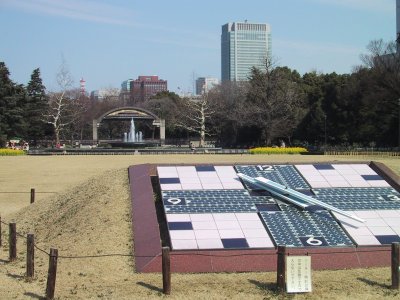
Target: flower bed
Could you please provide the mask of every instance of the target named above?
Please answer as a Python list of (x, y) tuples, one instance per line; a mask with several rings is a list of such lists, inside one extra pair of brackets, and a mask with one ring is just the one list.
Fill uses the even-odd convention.
[(255, 148), (249, 149), (249, 153), (252, 154), (300, 154), (308, 152), (307, 149), (300, 147), (287, 147), (283, 148), (273, 147), (257, 147), (259, 148)]
[(12, 156), (25, 155), (25, 151), (21, 150), (13, 149), (0, 148), (0, 156)]

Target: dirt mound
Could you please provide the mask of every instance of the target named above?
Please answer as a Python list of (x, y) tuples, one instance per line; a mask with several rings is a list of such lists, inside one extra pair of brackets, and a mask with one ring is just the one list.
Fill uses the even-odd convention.
[[(65, 192), (35, 203), (10, 217), (17, 223), (17, 231), (25, 236), (29, 232), (34, 233), (37, 246), (48, 253), (50, 248), (58, 248), (59, 258), (59, 264), (57, 274), (58, 294), (77, 296), (78, 291), (84, 290), (87, 283), (79, 284), (76, 278), (89, 279), (90, 286), (96, 290), (96, 285), (105, 293), (104, 284), (111, 285), (117, 281), (123, 280), (134, 273), (133, 258), (128, 256), (113, 256), (101, 258), (64, 258), (62, 257), (91, 256), (110, 254), (132, 254), (131, 213), (131, 205), (128, 182), (127, 169), (122, 169), (104, 172)], [(47, 273), (48, 256), (37, 249), (35, 263), (37, 280), (31, 284), (40, 284), (39, 290), (44, 290)], [(19, 238), (18, 249), (20, 253), (17, 263), (21, 264), (21, 276), (24, 276), (25, 252), (24, 239)]]

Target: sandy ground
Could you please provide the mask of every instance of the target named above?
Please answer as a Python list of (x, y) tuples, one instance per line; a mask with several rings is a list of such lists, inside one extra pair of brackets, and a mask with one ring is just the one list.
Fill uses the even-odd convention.
[[(148, 299), (163, 298), (161, 274), (135, 274), (132, 253), (131, 210), (127, 171), (129, 165), (144, 163), (242, 163), (259, 162), (266, 163), (279, 162), (355, 160), (351, 157), (304, 156), (286, 155), (282, 156), (218, 155), (191, 155), (147, 156), (130, 155), (126, 156), (61, 156), (39, 157), (0, 157), (0, 212), (3, 222), (16, 221), (18, 232), (25, 236), (28, 232), (35, 233), (36, 245), (46, 253), (51, 248), (57, 248), (59, 252), (56, 289), (55, 294), (57, 299)], [(261, 299), (280, 298), (275, 292), (276, 273), (224, 273), (220, 274), (172, 274), (172, 299)], [(363, 299), (400, 298), (400, 293), (389, 289), (390, 283), (390, 268), (385, 268), (313, 272), (313, 293), (291, 297), (302, 299)], [(8, 227), (2, 223), (2, 246), (0, 250), (0, 299), (40, 299), (45, 293), (48, 263), (48, 255), (39, 250), (35, 249), (35, 279), (30, 281), (25, 278), (26, 243), (24, 238), (18, 237), (18, 259), (13, 262), (8, 262)], [(380, 160), (400, 174), (400, 160), (359, 157), (359, 161)], [(36, 203), (29, 205), (30, 188), (35, 188), (37, 192)], [(93, 258), (75, 258), (81, 256), (115, 254), (122, 255)]]

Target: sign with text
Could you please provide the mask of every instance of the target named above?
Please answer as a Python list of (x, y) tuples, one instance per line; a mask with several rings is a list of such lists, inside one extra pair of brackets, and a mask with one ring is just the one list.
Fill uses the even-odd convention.
[(310, 292), (312, 291), (311, 280), (311, 256), (286, 256), (286, 293), (299, 293)]

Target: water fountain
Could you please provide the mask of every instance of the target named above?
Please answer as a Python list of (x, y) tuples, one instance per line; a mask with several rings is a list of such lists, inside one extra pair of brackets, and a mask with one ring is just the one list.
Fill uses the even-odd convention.
[(136, 132), (135, 128), (135, 124), (133, 119), (132, 117), (131, 122), (130, 129), (128, 133), (125, 132), (124, 134), (123, 141), (125, 143), (143, 143), (143, 135), (142, 131), (140, 131)]

